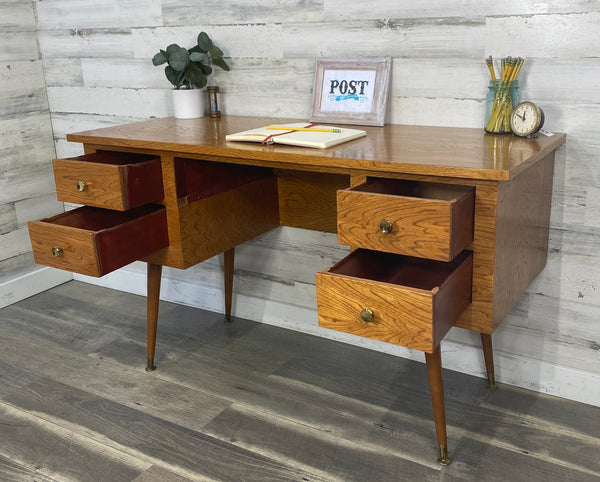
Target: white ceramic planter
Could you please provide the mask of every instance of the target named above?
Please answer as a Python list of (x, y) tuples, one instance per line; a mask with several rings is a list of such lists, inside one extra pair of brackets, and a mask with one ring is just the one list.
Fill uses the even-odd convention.
[(206, 94), (204, 90), (196, 89), (172, 89), (172, 96), (174, 112), (174, 117), (182, 119), (195, 118), (199, 118), (205, 116), (205, 98)]

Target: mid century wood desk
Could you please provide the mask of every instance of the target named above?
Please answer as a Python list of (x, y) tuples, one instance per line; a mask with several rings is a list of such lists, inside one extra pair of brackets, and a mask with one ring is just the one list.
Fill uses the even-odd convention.
[(230, 316), (235, 246), (280, 225), (338, 233), (339, 242), (354, 248), (348, 257), (316, 276), (319, 322), (323, 326), (424, 351), (426, 359), (441, 463), (449, 464), (439, 343), (452, 325), (480, 332), (489, 385), (495, 384), (491, 335), (546, 263), (555, 150), (565, 142), (565, 134), (529, 139), (484, 134), (482, 129), (405, 126), (366, 127), (367, 136), (326, 150), (225, 141), (225, 135), (283, 120), (251, 117), (227, 117), (184, 120), (167, 118), (70, 134), (67, 139), (84, 144), (85, 156), (53, 161), (58, 199), (86, 206), (28, 224), (36, 262), (92, 276), (101, 276), (139, 258), (148, 263), (148, 369), (153, 370), (162, 265), (184, 269), (220, 253), (225, 253), (225, 313)]

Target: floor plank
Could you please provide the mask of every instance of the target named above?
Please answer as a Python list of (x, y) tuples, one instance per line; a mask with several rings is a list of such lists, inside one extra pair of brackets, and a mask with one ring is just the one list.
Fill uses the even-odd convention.
[[(251, 480), (297, 480), (305, 475), (303, 470), (284, 465), (260, 454), (220, 440), (200, 432), (175, 424), (55, 381), (47, 379), (31, 384), (6, 398), (6, 403), (15, 406), (28, 413), (33, 413), (42, 420), (49, 422), (59, 420), (74, 431), (85, 433), (88, 438), (134, 459), (163, 464), (172, 471), (194, 473), (219, 480)], [(314, 481), (319, 479), (308, 473)]]
[(444, 370), (451, 466), (441, 468), (436, 462), (435, 432), (424, 364), (239, 318), (226, 324), (223, 315), (161, 301), (157, 350), (157, 371), (145, 373), (145, 298), (73, 281), (0, 310), (0, 480), (103, 480), (140, 482), (206, 480), (414, 481), (547, 480), (600, 481), (600, 412), (598, 408), (500, 384), (498, 390), (490, 393), (481, 379)]
[(141, 471), (136, 460), (131, 464), (119, 459), (119, 454), (97, 449), (84, 437), (78, 436), (75, 431), (47, 420), (35, 413), (16, 408), (9, 403), (1, 403), (0, 408), (0, 424), (2, 428), (2, 435), (0, 439), (0, 453), (14, 464), (18, 464), (24, 468), (18, 478), (22, 475), (30, 476), (30, 472), (38, 472), (52, 480), (85, 480), (91, 472), (95, 481), (130, 480), (136, 477)]
[[(326, 474), (330, 480), (348, 481), (383, 480), (437, 480), (440, 468), (432, 458), (429, 465), (426, 460), (412, 460), (415, 456), (410, 457), (390, 444), (389, 440), (384, 444), (380, 438), (377, 442), (363, 438), (350, 439), (340, 432), (332, 433), (324, 427), (308, 427), (304, 424), (272, 413), (252, 410), (245, 406), (234, 406), (224, 412), (206, 426), (206, 431), (241, 446), (248, 447), (277, 459), (300, 461), (305, 466), (310, 466), (314, 470), (326, 467)], [(347, 419), (345, 424), (353, 424), (352, 420)]]
[(194, 480), (172, 472), (157, 466), (151, 466), (148, 470), (144, 472), (135, 478), (133, 482), (166, 482), (164, 481), (173, 482), (188, 482)]
[(55, 480), (19, 463), (12, 461), (0, 454), (0, 480), (7, 482), (27, 481), (30, 482), (53, 482)]
[(454, 479), (493, 482), (517, 481), (540, 482), (558, 481), (565, 482), (590, 482), (597, 481), (600, 477), (597, 472), (582, 467), (579, 469), (563, 466), (555, 460), (550, 457), (541, 458), (533, 457), (526, 453), (507, 450), (497, 445), (468, 439), (463, 442), (453, 453), (454, 462), (447, 473)]

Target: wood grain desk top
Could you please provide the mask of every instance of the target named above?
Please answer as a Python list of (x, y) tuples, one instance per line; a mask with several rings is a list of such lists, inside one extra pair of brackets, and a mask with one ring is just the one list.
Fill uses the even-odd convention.
[(281, 167), (288, 164), (321, 170), (355, 170), (418, 175), (501, 181), (508, 180), (566, 142), (566, 134), (557, 133), (550, 137), (542, 136), (535, 139), (526, 139), (505, 135), (487, 135), (483, 129), (397, 125), (387, 125), (383, 127), (359, 127), (367, 131), (366, 137), (327, 149), (318, 149), (239, 142), (226, 142), (225, 135), (274, 123), (301, 122), (296, 119), (280, 119), (261, 117), (225, 116), (219, 119), (208, 118), (190, 119), (160, 118), (131, 124), (91, 130), (67, 135), (67, 140), (101, 147), (130, 148), (171, 152), (178, 155), (187, 154), (241, 159)]

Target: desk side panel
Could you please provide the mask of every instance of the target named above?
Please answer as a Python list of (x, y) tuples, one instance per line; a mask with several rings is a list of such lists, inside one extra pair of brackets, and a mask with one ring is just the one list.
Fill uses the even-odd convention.
[(455, 325), (459, 327), (484, 333), (491, 333), (493, 312), (494, 294), (495, 255), (496, 245), (496, 220), (498, 196), (498, 182), (484, 182), (476, 184), (475, 193), (475, 203), (473, 241), (473, 266), (472, 289), (472, 301)]
[(547, 257), (552, 190), (554, 167), (554, 151), (509, 182), (499, 183), (499, 197), (497, 215), (495, 285), (493, 329), (499, 325), (545, 266)]
[(178, 205), (175, 163), (173, 155), (166, 153), (161, 153), (161, 163), (163, 183), (164, 195), (162, 202), (165, 206), (167, 217), (167, 226), (169, 242), (169, 246), (141, 260), (150, 263), (179, 268), (183, 268), (184, 266), (182, 247), (182, 242), (180, 211)]

